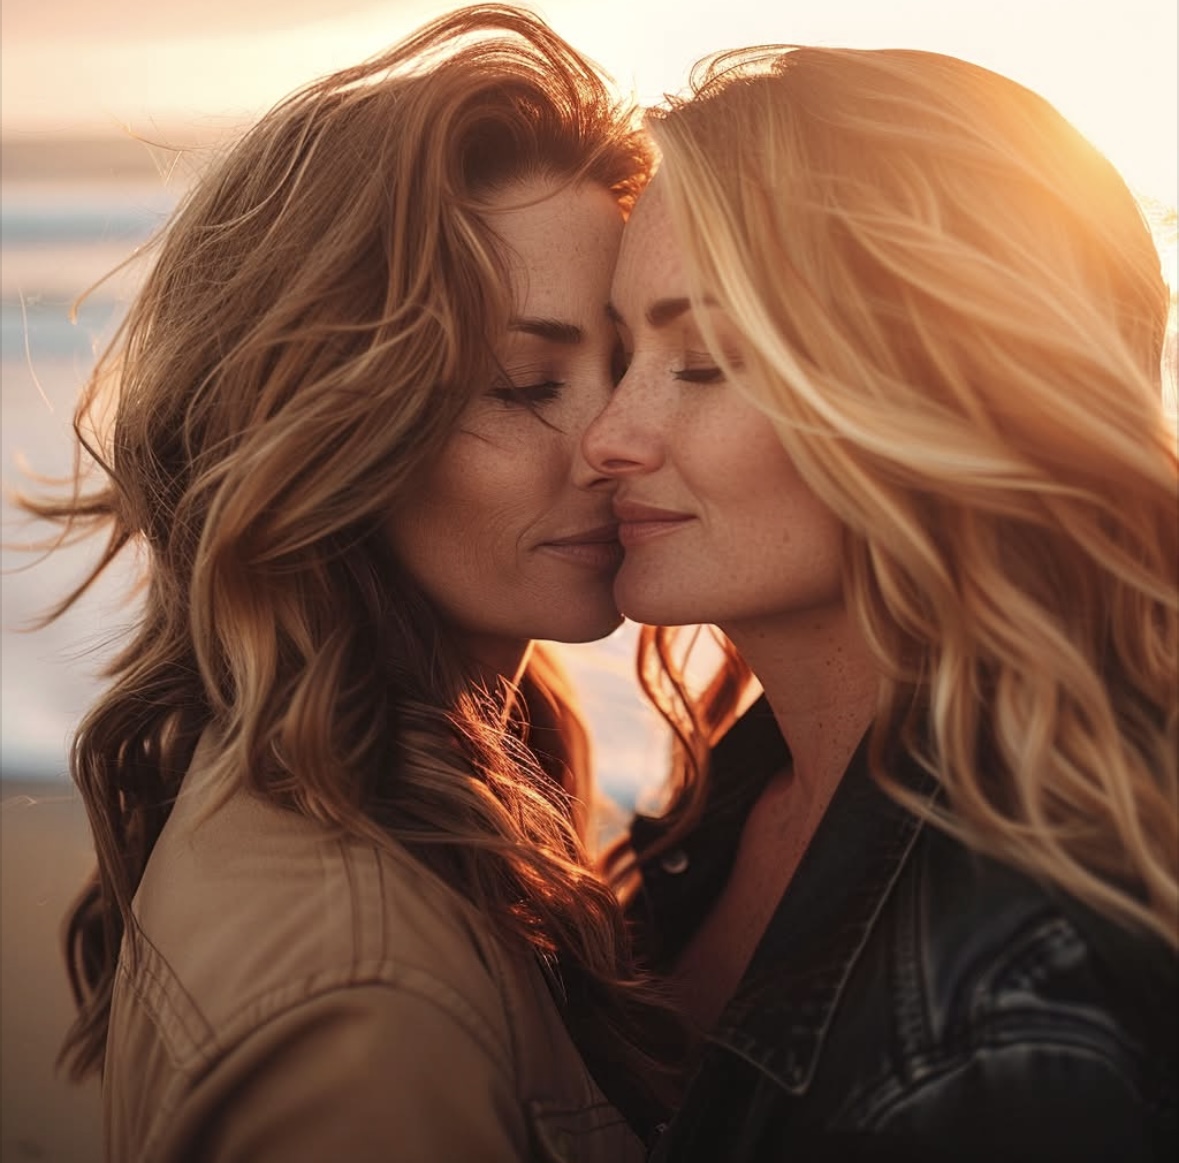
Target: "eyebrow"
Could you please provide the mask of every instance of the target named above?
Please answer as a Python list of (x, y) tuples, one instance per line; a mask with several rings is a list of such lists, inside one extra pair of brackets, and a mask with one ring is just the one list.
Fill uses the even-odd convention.
[[(652, 329), (660, 329), (667, 326), (690, 310), (692, 305), (688, 297), (675, 297), (656, 300), (644, 312), (646, 321)], [(625, 325), (625, 319), (612, 303), (606, 303), (606, 314), (616, 324)], [(708, 297), (704, 301), (706, 305), (712, 305), (715, 301)]]
[(645, 318), (651, 328), (658, 329), (666, 326), (690, 310), (691, 306), (690, 300), (684, 296), (680, 298), (669, 298), (658, 300), (650, 305), (645, 312)]
[(571, 323), (553, 319), (531, 317), (515, 318), (509, 324), (509, 331), (527, 334), (561, 345), (576, 345), (583, 341), (584, 333), (581, 327)]

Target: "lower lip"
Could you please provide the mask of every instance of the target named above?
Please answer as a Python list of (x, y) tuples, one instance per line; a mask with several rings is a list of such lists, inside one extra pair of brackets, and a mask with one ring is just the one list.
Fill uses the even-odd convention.
[(628, 548), (645, 543), (682, 529), (694, 519), (690, 517), (668, 520), (629, 522), (622, 522), (618, 528), (619, 541)]
[(623, 555), (622, 547), (618, 540), (607, 542), (581, 542), (546, 543), (539, 547), (546, 552), (571, 563), (595, 570), (615, 569), (621, 564)]

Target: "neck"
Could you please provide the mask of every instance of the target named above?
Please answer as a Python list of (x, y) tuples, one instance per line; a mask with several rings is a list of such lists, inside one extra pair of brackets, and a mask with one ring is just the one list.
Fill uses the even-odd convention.
[(782, 619), (722, 627), (760, 681), (792, 756), (793, 781), (805, 797), (826, 798), (837, 784), (875, 713), (879, 675), (864, 638), (846, 609), (841, 605), (798, 613)]

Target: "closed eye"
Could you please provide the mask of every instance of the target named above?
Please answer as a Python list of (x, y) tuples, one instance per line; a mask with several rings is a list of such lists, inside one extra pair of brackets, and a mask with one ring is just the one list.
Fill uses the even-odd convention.
[[(673, 378), (681, 382), (705, 385), (723, 382), (726, 378), (726, 371), (718, 365), (714, 356), (706, 351), (685, 350), (682, 355), (683, 367), (671, 370)], [(736, 353), (725, 352), (726, 361), (735, 370), (743, 366), (740, 356)]]
[(673, 378), (682, 382), (697, 384), (711, 384), (723, 381), (724, 373), (722, 369), (716, 366), (694, 366), (672, 371)]
[(506, 405), (533, 409), (541, 405), (556, 400), (565, 384), (560, 381), (547, 380), (538, 383), (522, 385), (503, 383), (496, 385), (489, 393), (493, 398), (501, 401)]

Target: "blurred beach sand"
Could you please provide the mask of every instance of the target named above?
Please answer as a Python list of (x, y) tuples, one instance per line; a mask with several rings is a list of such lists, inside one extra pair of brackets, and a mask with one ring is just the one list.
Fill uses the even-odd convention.
[(83, 804), (70, 785), (62, 781), (21, 781), (6, 779), (0, 785), (0, 1024), (3, 1034), (0, 1062), (0, 1162), (97, 1163), (102, 1159), (100, 1107), (97, 1081), (78, 1086), (55, 1074), (54, 1061), (74, 1011), (62, 957), (60, 936), (63, 917), (92, 867), (93, 855)]

